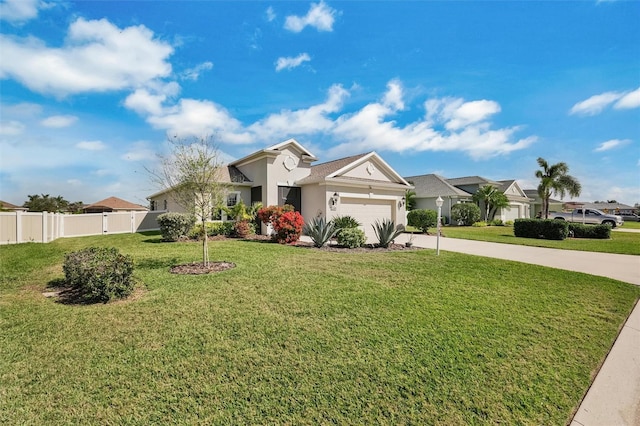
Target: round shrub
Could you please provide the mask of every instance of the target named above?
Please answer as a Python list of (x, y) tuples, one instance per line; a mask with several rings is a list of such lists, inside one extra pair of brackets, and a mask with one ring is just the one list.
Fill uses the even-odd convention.
[(343, 228), (336, 236), (337, 242), (338, 244), (348, 248), (356, 248), (360, 247), (365, 244), (366, 240), (365, 233), (361, 229), (357, 228)]
[(459, 225), (470, 226), (474, 223), (480, 220), (481, 213), (480, 208), (476, 205), (472, 203), (463, 203), (454, 205), (451, 210), (451, 218), (453, 222)]
[(114, 298), (125, 298), (133, 291), (134, 283), (132, 279), (133, 263), (131, 256), (121, 254), (116, 248), (89, 247), (85, 249), (67, 254), (63, 266), (66, 283), (90, 300), (106, 302)]
[(190, 231), (195, 226), (195, 217), (181, 213), (169, 212), (170, 213), (165, 213), (158, 216), (157, 221), (159, 225), (163, 241), (168, 241), (173, 242), (177, 241), (182, 237), (188, 236)]
[(407, 217), (407, 221), (408, 225), (417, 228), (426, 233), (430, 227), (435, 227), (437, 222), (437, 212), (433, 210), (419, 209), (408, 211)]
[(304, 222), (302, 215), (298, 212), (292, 211), (284, 213), (273, 219), (271, 223), (275, 233), (275, 239), (278, 243), (285, 244), (290, 244), (298, 241), (302, 233)]

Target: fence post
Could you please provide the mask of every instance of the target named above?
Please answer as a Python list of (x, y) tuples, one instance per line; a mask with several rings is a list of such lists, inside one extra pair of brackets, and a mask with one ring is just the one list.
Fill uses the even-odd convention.
[(41, 242), (46, 244), (47, 240), (47, 233), (48, 217), (47, 219), (48, 212), (44, 211), (42, 213), (42, 238)]
[(135, 233), (135, 225), (136, 213), (135, 211), (131, 211), (130, 213), (130, 217), (131, 221), (130, 220), (131, 226), (131, 232), (132, 234)]
[(22, 242), (22, 211), (16, 211), (16, 243), (18, 244)]
[(108, 218), (107, 213), (103, 213), (102, 222), (102, 232), (103, 234), (107, 234), (108, 230)]

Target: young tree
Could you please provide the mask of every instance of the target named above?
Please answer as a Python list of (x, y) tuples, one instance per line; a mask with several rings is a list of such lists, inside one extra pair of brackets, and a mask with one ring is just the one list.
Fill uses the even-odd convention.
[(569, 168), (567, 164), (563, 162), (551, 165), (540, 156), (537, 160), (538, 164), (542, 170), (537, 170), (534, 175), (541, 181), (537, 188), (538, 194), (542, 200), (542, 213), (545, 219), (548, 219), (549, 213), (549, 203), (552, 193), (558, 195), (562, 198), (567, 194), (573, 197), (579, 196), (581, 192), (581, 186), (576, 178), (568, 174)]
[(169, 139), (170, 151), (169, 155), (159, 155), (160, 162), (158, 170), (149, 170), (153, 180), (163, 189), (171, 189), (170, 193), (176, 203), (183, 207), (185, 211), (198, 219), (201, 224), (202, 256), (204, 266), (209, 266), (209, 257), (206, 227), (206, 222), (212, 215), (217, 206), (221, 205), (230, 185), (222, 181), (224, 164), (220, 161), (220, 154), (211, 136), (185, 139), (175, 137)]
[(479, 206), (483, 203), (485, 210), (485, 221), (489, 221), (492, 216), (494, 215), (498, 208), (509, 207), (509, 202), (505, 194), (501, 192), (495, 187), (491, 185), (485, 185), (480, 187), (477, 192), (473, 194), (473, 199)]

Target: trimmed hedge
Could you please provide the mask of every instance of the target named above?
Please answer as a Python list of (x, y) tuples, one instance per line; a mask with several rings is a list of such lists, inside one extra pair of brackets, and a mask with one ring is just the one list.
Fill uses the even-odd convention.
[(480, 208), (476, 204), (470, 203), (454, 204), (451, 209), (451, 217), (452, 223), (460, 225), (469, 226), (476, 222), (480, 220), (481, 215)]
[(542, 220), (540, 219), (516, 219), (514, 223), (514, 235), (517, 237), (556, 240), (564, 240), (569, 235), (569, 224), (565, 221), (549, 219)]
[(132, 293), (134, 286), (132, 278), (133, 268), (133, 260), (131, 256), (120, 254), (117, 248), (90, 247), (85, 249), (67, 254), (64, 261), (63, 268), (66, 283), (89, 299), (106, 302), (114, 298), (124, 298)]
[(603, 239), (611, 239), (611, 226), (607, 224), (589, 225), (584, 225), (580, 223), (569, 223), (569, 231), (570, 235), (574, 238)]
[(428, 232), (428, 229), (436, 226), (437, 222), (437, 211), (433, 210), (421, 209), (415, 209), (417, 210), (412, 210), (407, 213), (407, 221), (408, 225), (419, 229), (423, 232)]
[(174, 242), (179, 240), (182, 237), (188, 236), (189, 232), (195, 224), (195, 217), (186, 214), (173, 212), (165, 213), (158, 216), (157, 221), (160, 227), (161, 236), (164, 241)]

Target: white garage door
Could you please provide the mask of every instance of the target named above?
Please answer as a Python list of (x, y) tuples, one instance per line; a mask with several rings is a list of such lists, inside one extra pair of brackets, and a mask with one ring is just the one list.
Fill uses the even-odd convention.
[(362, 225), (361, 229), (364, 231), (369, 243), (374, 243), (378, 242), (372, 225), (377, 221), (381, 221), (384, 219), (396, 220), (392, 215), (394, 202), (390, 200), (362, 199), (352, 198), (342, 198), (340, 201), (339, 215), (343, 216), (347, 215), (356, 218)]
[[(507, 221), (511, 220), (512, 221), (519, 218), (519, 205), (517, 204), (510, 204), (510, 209), (505, 207), (504, 212), (504, 220)], [(500, 217), (498, 216), (496, 215), (496, 217)]]

